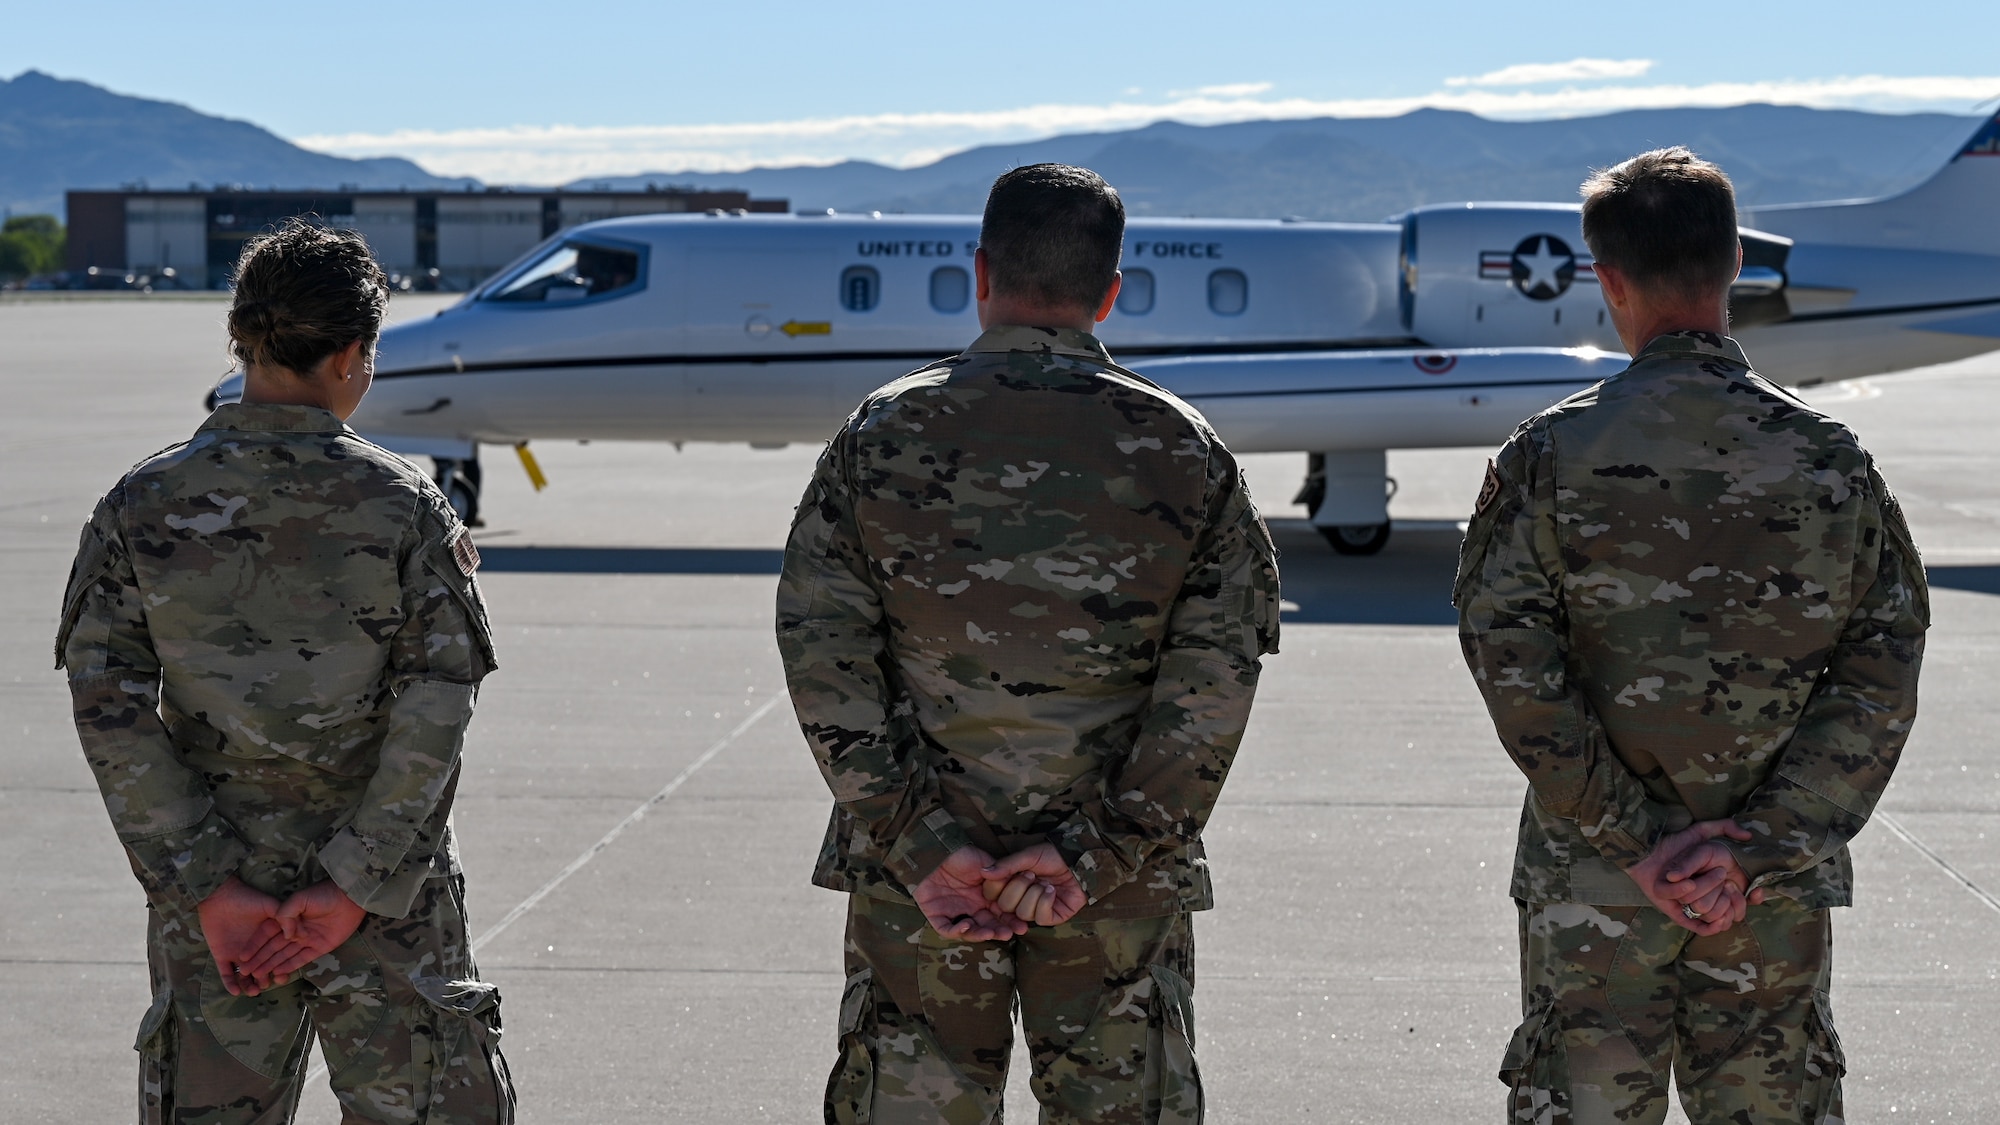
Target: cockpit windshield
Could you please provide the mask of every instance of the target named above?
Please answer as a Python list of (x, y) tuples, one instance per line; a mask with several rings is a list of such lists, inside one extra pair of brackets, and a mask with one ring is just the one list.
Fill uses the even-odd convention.
[(611, 296), (635, 291), (643, 286), (642, 256), (637, 250), (566, 241), (551, 246), (539, 257), (513, 273), (483, 295), (481, 300), (514, 303), (551, 304)]

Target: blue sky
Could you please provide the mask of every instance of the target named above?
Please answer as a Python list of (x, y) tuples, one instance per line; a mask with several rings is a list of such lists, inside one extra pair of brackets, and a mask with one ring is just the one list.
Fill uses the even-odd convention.
[(11, 0), (0, 40), (0, 77), (31, 68), (254, 121), (307, 146), (348, 155), (406, 154), (437, 171), (511, 182), (649, 170), (720, 169), (856, 157), (912, 165), (972, 144), (1135, 125), (1165, 118), (1205, 122), (1286, 116), (1381, 115), (1437, 104), (1508, 118), (1565, 116), (1647, 106), (1737, 104), (1748, 101), (1967, 114), (2000, 94), (2000, 16), (1994, 2), (1761, 4), (1499, 3), (1045, 3), (661, 3), (586, 2), (314, 5)]

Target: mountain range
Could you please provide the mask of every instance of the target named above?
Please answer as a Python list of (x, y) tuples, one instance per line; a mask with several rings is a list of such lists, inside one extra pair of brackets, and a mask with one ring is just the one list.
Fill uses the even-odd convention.
[(1981, 119), (1940, 114), (1894, 115), (1767, 105), (1628, 111), (1594, 117), (1526, 122), (1493, 121), (1464, 112), (1426, 109), (1391, 118), (1322, 118), (1197, 126), (1168, 122), (1122, 132), (1071, 135), (1018, 144), (981, 146), (909, 170), (856, 161), (821, 167), (755, 169), (723, 176), (670, 172), (577, 182), (630, 190), (650, 183), (743, 188), (758, 197), (788, 197), (796, 209), (977, 213), (994, 175), (1021, 164), (1052, 160), (1091, 166), (1118, 187), (1131, 214), (1272, 217), (1370, 221), (1425, 203), (1467, 200), (1573, 201), (1587, 172), (1653, 147), (1683, 143), (1727, 168), (1745, 206), (1878, 195), (1918, 183), (1956, 151)]
[(475, 181), (433, 175), (407, 159), (389, 158), (354, 160), (305, 150), (252, 123), (208, 115), (179, 104), (119, 94), (82, 81), (60, 79), (30, 69), (10, 80), (0, 78), (0, 206), (16, 213), (63, 213), (63, 191), (74, 188), (114, 188), (138, 182), (162, 189), (220, 183), (262, 187), (456, 187)]
[[(795, 209), (976, 213), (995, 174), (1020, 164), (1051, 160), (1090, 165), (1118, 187), (1134, 215), (1376, 220), (1415, 205), (1456, 200), (1569, 200), (1588, 171), (1660, 144), (1685, 144), (1729, 169), (1746, 206), (1884, 194), (1920, 181), (1952, 154), (1978, 121), (1944, 114), (1895, 115), (1763, 105), (1722, 108), (1641, 110), (1562, 120), (1507, 122), (1430, 108), (1391, 118), (1321, 118), (1199, 126), (1165, 122), (1127, 131), (1066, 135), (1030, 142), (976, 147), (919, 167), (901, 169), (863, 161), (725, 173), (659, 172), (577, 181), (570, 188), (640, 189), (648, 185), (744, 189), (761, 198), (785, 197)], [(305, 150), (258, 126), (30, 70), (0, 84), (0, 205), (14, 212), (60, 212), (65, 189), (230, 184), (289, 187), (460, 188), (478, 181), (435, 175), (401, 158), (350, 159)]]

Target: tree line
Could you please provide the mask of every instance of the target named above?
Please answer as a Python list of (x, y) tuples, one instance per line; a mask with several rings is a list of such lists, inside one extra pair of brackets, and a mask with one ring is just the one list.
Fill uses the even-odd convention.
[(62, 268), (64, 259), (65, 229), (55, 216), (44, 214), (9, 216), (0, 226), (0, 280), (19, 280), (34, 276), (52, 273)]

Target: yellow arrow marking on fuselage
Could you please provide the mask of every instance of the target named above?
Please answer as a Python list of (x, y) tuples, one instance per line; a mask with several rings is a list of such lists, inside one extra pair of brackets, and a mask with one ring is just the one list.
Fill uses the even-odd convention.
[(789, 337), (795, 338), (802, 335), (830, 335), (831, 329), (831, 323), (826, 321), (802, 322), (793, 320), (787, 322), (780, 326), (780, 330)]

